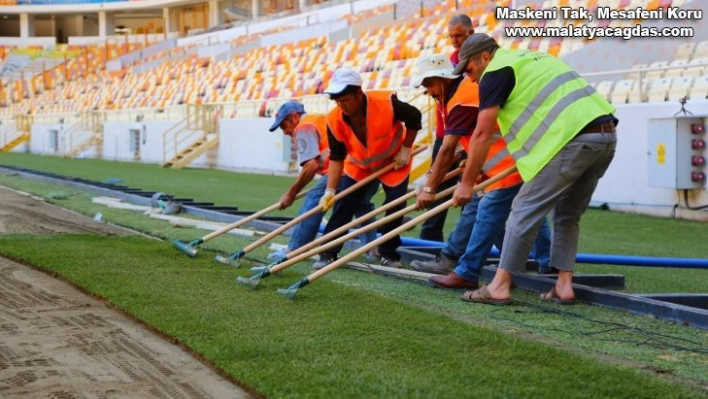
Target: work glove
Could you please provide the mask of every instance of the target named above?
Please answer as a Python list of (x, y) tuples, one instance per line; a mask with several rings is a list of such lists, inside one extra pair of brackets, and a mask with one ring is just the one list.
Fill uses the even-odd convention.
[(328, 188), (320, 199), (319, 204), (319, 205), (324, 213), (334, 205), (335, 199), (334, 199), (336, 192), (334, 189)]
[(394, 169), (396, 170), (401, 168), (405, 166), (409, 163), (411, 150), (410, 148), (402, 146), (396, 154), (393, 159)]
[(427, 177), (422, 177), (417, 180), (414, 184), (414, 190), (417, 197), (420, 194), (427, 183)]

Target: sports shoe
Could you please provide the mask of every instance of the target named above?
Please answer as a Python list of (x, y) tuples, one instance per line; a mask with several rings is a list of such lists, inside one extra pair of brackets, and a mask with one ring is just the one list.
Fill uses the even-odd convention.
[(457, 260), (450, 258), (443, 254), (442, 254), (434, 260), (429, 261), (425, 261), (415, 260), (411, 262), (411, 267), (416, 270), (422, 272), (438, 274), (448, 274), (453, 271), (457, 264)]
[(403, 264), (398, 260), (386, 258), (387, 257), (382, 256), (380, 259), (380, 265), (382, 266), (394, 268), (403, 268)]
[(319, 260), (313, 264), (313, 269), (318, 270), (319, 270), (327, 266), (336, 260), (336, 255), (334, 256), (330, 254), (321, 254)]
[(288, 248), (284, 248), (271, 253), (267, 256), (267, 259), (271, 260), (275, 260), (284, 258), (286, 257), (289, 250)]
[(372, 261), (377, 260), (381, 257), (377, 249), (376, 248), (367, 252), (365, 256), (368, 261)]

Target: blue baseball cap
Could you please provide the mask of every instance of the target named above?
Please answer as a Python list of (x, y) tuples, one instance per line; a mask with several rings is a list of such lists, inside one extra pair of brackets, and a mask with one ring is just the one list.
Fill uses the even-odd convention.
[(275, 116), (275, 121), (268, 131), (273, 132), (278, 129), (287, 116), (293, 113), (304, 114), (305, 112), (304, 106), (300, 103), (295, 101), (288, 101), (281, 106), (278, 110)]

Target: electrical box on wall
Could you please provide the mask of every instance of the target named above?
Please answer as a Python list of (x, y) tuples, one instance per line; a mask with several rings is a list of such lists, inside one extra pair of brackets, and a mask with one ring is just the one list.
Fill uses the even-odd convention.
[(648, 128), (648, 182), (650, 187), (681, 189), (702, 189), (706, 183), (706, 158), (708, 154), (706, 147), (706, 129), (707, 117), (693, 116), (678, 116), (674, 118), (656, 119), (649, 120)]

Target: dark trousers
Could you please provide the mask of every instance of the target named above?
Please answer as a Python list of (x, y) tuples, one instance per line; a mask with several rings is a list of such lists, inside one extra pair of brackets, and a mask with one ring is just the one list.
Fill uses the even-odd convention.
[[(446, 210), (428, 219), (423, 223), (419, 237), (421, 239), (435, 241), (444, 242), (444, 225), (448, 211)], [(454, 186), (458, 180), (457, 178), (452, 178), (439, 184), (437, 190), (438, 192)], [(436, 137), (433, 148), (432, 159), (434, 162), (444, 139)], [(446, 196), (435, 201), (431, 207), (432, 208), (437, 206), (449, 200), (453, 196)], [(450, 170), (456, 170), (459, 166), (459, 162), (455, 161)]]
[[(344, 198), (336, 202), (333, 209), (332, 214), (323, 233), (325, 235), (348, 223), (353, 219), (355, 210), (360, 207), (361, 202), (366, 203), (370, 201), (373, 194), (370, 185), (378, 185), (379, 181), (374, 181), (358, 189)], [(398, 235), (381, 244), (378, 248), (380, 255), (393, 260), (399, 260), (400, 257), (396, 251), (401, 244), (400, 236)], [(382, 206), (387, 204), (392, 201), (399, 198), (407, 193), (408, 177), (403, 182), (393, 188), (382, 184), (385, 195), (385, 200)], [(387, 223), (377, 230), (382, 236), (401, 226), (404, 217), (401, 217)], [(344, 190), (357, 182), (348, 176), (344, 175), (340, 179), (339, 186), (339, 190)], [(321, 258), (335, 258), (337, 254), (341, 251), (343, 245), (339, 245), (321, 254)], [(404, 202), (386, 212), (386, 217), (405, 208), (406, 203)]]

